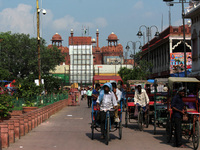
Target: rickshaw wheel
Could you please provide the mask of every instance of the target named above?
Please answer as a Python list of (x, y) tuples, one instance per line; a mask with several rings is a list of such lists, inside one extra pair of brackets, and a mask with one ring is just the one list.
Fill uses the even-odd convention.
[(168, 117), (166, 125), (166, 135), (167, 143), (170, 143), (172, 136), (172, 124), (169, 117)]
[(138, 124), (140, 131), (143, 131), (143, 114), (141, 109), (138, 113)]
[(129, 126), (128, 125), (128, 110), (126, 110), (125, 117), (125, 127)]
[(107, 118), (106, 131), (106, 145), (110, 144), (109, 143), (109, 137), (110, 139), (109, 134), (109, 132), (110, 128), (109, 130), (110, 126), (110, 120), (108, 116)]
[(149, 123), (149, 113), (148, 110), (145, 118), (146, 129), (147, 127), (148, 129)]
[(119, 138), (121, 141), (122, 137), (122, 122), (120, 120), (119, 127)]
[(197, 150), (199, 145), (199, 123), (197, 120), (195, 123), (195, 133), (193, 133), (192, 138), (194, 150)]

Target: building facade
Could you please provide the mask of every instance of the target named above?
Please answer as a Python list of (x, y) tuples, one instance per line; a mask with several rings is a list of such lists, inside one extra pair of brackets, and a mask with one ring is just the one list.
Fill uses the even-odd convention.
[(119, 40), (117, 36), (113, 32), (107, 37), (108, 45), (101, 47), (99, 45), (99, 31), (97, 28), (96, 33), (96, 39), (89, 36), (74, 36), (73, 30), (71, 30), (71, 35), (69, 36), (68, 43), (69, 47), (62, 47), (62, 37), (57, 33), (51, 38), (52, 44), (48, 46), (50, 47), (54, 45), (57, 46), (65, 57), (65, 62), (63, 62), (58, 66), (56, 67), (56, 71), (50, 73), (60, 77), (65, 77), (66, 83), (72, 84), (73, 83), (78, 83), (83, 86), (91, 85), (92, 83), (93, 75), (98, 74), (115, 76), (121, 67), (132, 68), (132, 61), (129, 60), (124, 63), (123, 50), (123, 46), (118, 42)]
[[(152, 64), (152, 68), (150, 68), (151, 75), (150, 78), (168, 77), (171, 76), (184, 76), (184, 69), (183, 71), (184, 65), (184, 52), (183, 45), (184, 47), (183, 40), (183, 26), (176, 27), (172, 26), (167, 27), (163, 32), (161, 32), (158, 38), (153, 38), (150, 42), (143, 46), (142, 51), (142, 59), (147, 60), (148, 60), (148, 54), (150, 60), (148, 61)], [(187, 70), (191, 72), (191, 37), (190, 28), (187, 24), (186, 27), (186, 42), (185, 42), (187, 54)]]
[(198, 2), (190, 6), (190, 7), (187, 12), (185, 17), (191, 19), (191, 42), (193, 51), (192, 52), (192, 73), (188, 76), (193, 76), (199, 78), (200, 80), (200, 3)]
[(70, 75), (70, 83), (77, 83), (85, 85), (90, 84), (92, 83), (93, 71), (93, 61), (92, 46), (92, 42), (91, 37), (74, 37), (73, 34), (73, 29), (71, 32), (71, 37), (69, 37), (69, 46), (70, 64), (70, 71), (69, 69)]

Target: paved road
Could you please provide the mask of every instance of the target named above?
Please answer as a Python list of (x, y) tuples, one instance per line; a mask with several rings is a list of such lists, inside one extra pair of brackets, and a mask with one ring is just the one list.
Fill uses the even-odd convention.
[[(157, 135), (153, 135), (153, 127), (151, 126), (143, 132), (138, 131), (137, 125), (133, 123), (128, 126), (128, 128), (123, 128), (123, 135), (122, 140), (118, 140), (118, 131), (114, 132), (111, 136), (111, 140), (108, 146), (106, 146), (103, 140), (100, 140), (100, 134), (97, 132), (95, 132), (94, 140), (91, 140), (91, 131), (90, 126), (91, 120), (90, 118), (91, 108), (87, 108), (86, 101), (81, 101), (81, 106), (66, 107), (46, 121), (33, 130), (25, 136), (20, 139), (13, 144), (11, 144), (9, 148), (2, 150), (64, 150), (134, 150), (162, 150), (177, 149), (172, 146), (172, 144), (166, 144), (164, 134), (165, 132), (161, 127), (158, 132)], [(188, 144), (189, 146), (193, 146), (189, 143)], [(192, 149), (191, 147), (187, 149)]]

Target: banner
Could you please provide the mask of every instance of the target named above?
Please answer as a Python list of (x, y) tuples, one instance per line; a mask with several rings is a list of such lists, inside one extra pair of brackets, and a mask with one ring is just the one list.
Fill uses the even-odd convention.
[[(186, 71), (184, 69), (184, 53), (170, 53), (170, 74), (179, 73)], [(186, 60), (187, 70), (190, 71), (191, 71), (192, 65), (192, 54), (191, 52), (187, 52), (186, 55)]]

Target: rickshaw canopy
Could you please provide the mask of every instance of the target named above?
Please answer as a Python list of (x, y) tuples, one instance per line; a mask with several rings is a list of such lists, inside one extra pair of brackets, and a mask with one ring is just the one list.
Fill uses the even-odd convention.
[(128, 80), (127, 83), (132, 84), (152, 84), (152, 83), (146, 80)]
[(168, 83), (168, 78), (155, 78), (155, 79), (158, 85), (159, 84), (164, 84)]
[(169, 84), (169, 88), (172, 89), (173, 87), (173, 83), (176, 83), (174, 82), (178, 83), (179, 81), (179, 83), (183, 82), (194, 83), (200, 83), (200, 81), (198, 79), (189, 77), (170, 77), (168, 78)]

